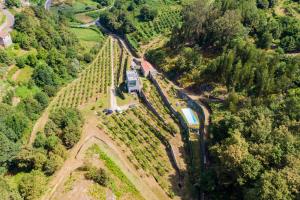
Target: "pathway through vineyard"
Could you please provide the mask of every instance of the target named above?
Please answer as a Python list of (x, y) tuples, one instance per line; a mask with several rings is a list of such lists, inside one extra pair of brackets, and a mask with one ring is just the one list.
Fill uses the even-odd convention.
[[(101, 131), (96, 127), (97, 121), (93, 118), (87, 118), (87, 122), (83, 131), (81, 140), (78, 143), (69, 153), (69, 157), (62, 167), (54, 176), (51, 181), (49, 185), (50, 191), (44, 196), (43, 200), (51, 200), (57, 188), (57, 187), (61, 187), (64, 182), (70, 175), (70, 173), (80, 166), (82, 163), (82, 159), (77, 159), (75, 155), (79, 152), (82, 156), (87, 148), (83, 148), (87, 143), (91, 145), (92, 143), (96, 143), (101, 146), (97, 140), (95, 141), (96, 136), (101, 139), (105, 138), (106, 142), (110, 148), (114, 151), (118, 150), (120, 156), (119, 157), (122, 162), (127, 163), (127, 167), (123, 167), (126, 165), (120, 165), (124, 170), (129, 172), (128, 167), (130, 164), (123, 152), (106, 134)], [(136, 170), (132, 168), (130, 173), (137, 176), (132, 179), (133, 183), (145, 198), (146, 199), (163, 199), (170, 199), (157, 183), (154, 179), (145, 185), (145, 182), (137, 175)], [(110, 89), (110, 104), (112, 109), (115, 110), (117, 106), (115, 97), (113, 73), (114, 63), (113, 64), (114, 53), (112, 49), (112, 44), (113, 40), (117, 40), (121, 44), (122, 48), (126, 51), (133, 57), (134, 57), (127, 45), (128, 45), (125, 41), (118, 36), (114, 34), (109, 33), (109, 37), (111, 38), (111, 55), (112, 81)], [(37, 132), (43, 129), (48, 120), (51, 103), (48, 107), (37, 121), (34, 126), (28, 144), (32, 145), (36, 136)], [(183, 92), (187, 93), (190, 97), (200, 103), (201, 107), (203, 108), (205, 120), (204, 130), (205, 136), (207, 132), (207, 128), (209, 124), (209, 112), (205, 105), (201, 104), (199, 100), (200, 95), (191, 94), (187, 91), (183, 90)], [(157, 195), (153, 193), (153, 187), (159, 193), (159, 197), (155, 196)], [(205, 148), (203, 145), (202, 157), (206, 157), (205, 152), (204, 154)], [(93, 120), (95, 123), (91, 123)], [(91, 132), (88, 130), (94, 130)], [(52, 100), (54, 101), (56, 97)]]
[[(101, 130), (97, 127), (98, 121), (97, 117), (95, 113), (90, 115), (86, 118), (86, 122), (84, 126), (82, 136), (79, 142), (70, 150), (68, 158), (63, 165), (60, 170), (55, 173), (48, 185), (49, 189), (43, 197), (42, 200), (52, 200), (58, 187), (63, 187), (63, 185), (66, 180), (74, 170), (83, 164), (83, 159), (85, 152), (91, 144), (96, 144), (100, 147), (106, 146), (111, 153), (119, 155), (118, 160), (114, 160), (125, 174), (140, 192), (143, 197), (147, 200), (166, 199), (170, 199), (154, 179), (142, 180), (135, 169), (128, 160), (122, 149)], [(48, 119), (51, 106), (51, 102), (41, 116), (36, 122), (31, 133), (28, 145), (32, 145), (38, 131), (43, 129)], [(133, 57), (134, 54), (128, 46), (128, 43), (118, 36), (109, 32), (108, 31), (109, 36), (116, 40), (118, 40), (123, 48)], [(205, 123), (204, 131), (206, 134), (209, 123), (209, 112), (205, 105), (200, 104), (204, 111)], [(189, 95), (199, 102), (199, 95)], [(79, 200), (80, 195), (72, 197), (72, 200)], [(102, 25), (95, 20), (96, 25), (100, 26)], [(113, 50), (110, 55), (113, 59)], [(57, 96), (51, 101), (54, 102)], [(52, 1), (48, 1), (50, 6)], [(113, 70), (113, 61), (111, 66)]]
[[(48, 185), (48, 190), (42, 198), (42, 200), (54, 200), (59, 188), (63, 187), (65, 182), (73, 171), (82, 165), (85, 152), (91, 145), (96, 144), (100, 147), (104, 147), (108, 150), (109, 154), (113, 154), (118, 155), (115, 161), (123, 172), (135, 186), (137, 189), (146, 200), (151, 200), (170, 199), (165, 192), (152, 177), (150, 178), (140, 177), (141, 174), (137, 171), (129, 161), (123, 150), (119, 146), (101, 130), (97, 126), (99, 121), (95, 112), (90, 112), (85, 118), (85, 123), (80, 141), (68, 152), (68, 158), (63, 165), (52, 177)], [(32, 146), (37, 133), (43, 129), (47, 122), (52, 104), (56, 100), (57, 96), (56, 96), (41, 116), (36, 122), (31, 133), (28, 145)], [(120, 39), (110, 35), (112, 44), (113, 40), (118, 40)], [(114, 81), (108, 89), (113, 92)], [(111, 59), (113, 60), (115, 51), (111, 51)], [(113, 77), (113, 61), (111, 63), (112, 71), (112, 79)], [(77, 198), (83, 198), (79, 194)], [(72, 198), (76, 200), (76, 196)], [(123, 45), (122, 48), (126, 48)]]

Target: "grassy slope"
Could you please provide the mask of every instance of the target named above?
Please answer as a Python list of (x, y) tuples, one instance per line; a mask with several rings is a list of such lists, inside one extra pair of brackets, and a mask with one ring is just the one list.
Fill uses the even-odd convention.
[(91, 29), (85, 28), (71, 28), (71, 31), (75, 33), (79, 40), (88, 41), (97, 42), (99, 42), (103, 39), (100, 39), (104, 36), (102, 35), (101, 35), (96, 31)]

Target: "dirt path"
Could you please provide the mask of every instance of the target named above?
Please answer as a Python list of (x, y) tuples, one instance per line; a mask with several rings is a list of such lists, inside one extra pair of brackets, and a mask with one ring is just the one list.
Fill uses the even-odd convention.
[(49, 189), (42, 199), (43, 200), (49, 200), (54, 199), (58, 187), (63, 187), (64, 182), (65, 182), (72, 172), (82, 165), (84, 159), (85, 153), (88, 148), (94, 144), (99, 145), (114, 161), (120, 168), (123, 172), (135, 186), (137, 189), (146, 200), (154, 200), (169, 199), (165, 193), (158, 185), (154, 179), (153, 182), (143, 180), (131, 164), (127, 159), (122, 150), (101, 130), (97, 126), (98, 121), (96, 115), (92, 115), (88, 117), (83, 128), (82, 136), (80, 140), (72, 149), (69, 153), (68, 158), (60, 170), (56, 172), (52, 179), (48, 185)]
[(13, 74), (12, 79), (14, 81), (16, 81), (21, 72), (20, 68), (19, 70), (18, 70)]
[(115, 88), (114, 79), (114, 51), (113, 47), (114, 49), (113, 41), (114, 43), (114, 39), (112, 36), (110, 43), (111, 53), (110, 51), (111, 63), (111, 80), (110, 93), (111, 99), (110, 97), (110, 102), (111, 110), (115, 111), (117, 108), (117, 104)]

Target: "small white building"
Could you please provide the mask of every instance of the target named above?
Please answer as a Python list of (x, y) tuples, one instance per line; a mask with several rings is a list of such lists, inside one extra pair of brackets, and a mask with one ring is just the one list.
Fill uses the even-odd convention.
[(7, 32), (0, 32), (0, 45), (4, 46), (2, 47), (7, 47), (11, 45), (12, 44), (12, 40), (10, 34)]
[(131, 71), (126, 71), (126, 80), (127, 88), (129, 93), (134, 92), (140, 92), (141, 90), (141, 83), (139, 79), (139, 75), (138, 75), (137, 71), (133, 70), (129, 70)]

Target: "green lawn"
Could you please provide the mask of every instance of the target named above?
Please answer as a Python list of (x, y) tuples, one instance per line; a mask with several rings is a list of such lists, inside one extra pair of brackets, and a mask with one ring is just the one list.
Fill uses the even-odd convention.
[(78, 13), (80, 14), (76, 14), (75, 17), (76, 19), (82, 23), (89, 23), (93, 21), (94, 19), (91, 17), (87, 15), (85, 14), (87, 13)]
[(31, 88), (31, 89), (25, 86), (20, 86), (18, 87), (17, 87), (15, 92), (16, 96), (20, 97), (21, 98), (26, 98), (34, 95), (41, 90), (37, 87), (35, 87)]
[(16, 80), (16, 82), (21, 83), (27, 83), (30, 79), (33, 72), (33, 68), (32, 68), (28, 66), (27, 66), (23, 68), (22, 68)]
[(88, 41), (100, 42), (102, 39), (102, 35), (100, 35), (97, 31), (87, 28), (71, 28), (71, 31), (75, 33), (79, 40)]
[(7, 74), (7, 78), (8, 80), (12, 80), (12, 76), (17, 72), (18, 68), (17, 66), (13, 66), (8, 72)]
[(99, 158), (104, 164), (106, 169), (110, 176), (110, 180), (108, 186), (111, 189), (118, 199), (124, 199), (121, 197), (128, 197), (125, 199), (132, 199), (141, 200), (143, 199), (140, 194), (132, 183), (123, 172), (115, 162), (98, 146), (97, 145), (93, 145), (93, 146), (89, 148), (88, 153), (93, 154), (98, 154)]

